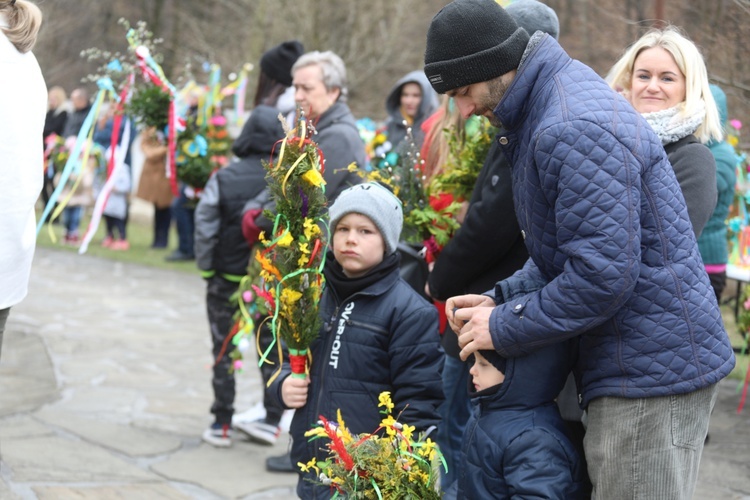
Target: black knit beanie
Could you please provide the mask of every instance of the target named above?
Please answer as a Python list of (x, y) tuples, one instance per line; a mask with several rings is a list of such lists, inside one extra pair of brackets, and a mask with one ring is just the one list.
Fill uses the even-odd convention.
[(294, 40), (284, 42), (277, 46), (270, 49), (262, 55), (260, 65), (263, 72), (274, 80), (287, 86), (291, 86), (293, 80), (291, 70), (293, 65), (304, 52), (304, 46), (298, 41)]
[(506, 359), (499, 355), (496, 351), (492, 350), (480, 350), (479, 353), (491, 364), (499, 371), (504, 374), (506, 370)]
[(510, 15), (493, 0), (456, 0), (446, 6), (434, 16), (428, 31), (425, 55), (425, 72), (435, 91), (441, 94), (451, 90), (475, 83), (491, 80), (517, 68), (528, 43), (529, 35), (524, 29), (519, 27)]

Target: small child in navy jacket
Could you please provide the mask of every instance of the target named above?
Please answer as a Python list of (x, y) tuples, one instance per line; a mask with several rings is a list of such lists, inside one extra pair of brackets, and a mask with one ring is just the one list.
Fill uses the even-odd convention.
[(567, 436), (565, 426), (554, 400), (564, 384), (573, 358), (572, 343), (568, 341), (544, 348), (524, 357), (505, 360), (494, 351), (476, 351), (470, 374), (472, 378), (470, 389), (474, 410), (465, 430), (462, 452), (465, 467), (458, 481), (458, 498), (474, 499), (485, 498), (537, 498), (574, 500), (584, 498), (583, 472), (581, 462), (574, 446)]
[[(339, 408), (350, 431), (355, 434), (374, 432), (380, 423), (378, 396), (383, 391), (390, 391), (396, 416), (402, 411), (399, 421), (416, 427), (416, 432), (427, 431), (439, 424), (438, 406), (444, 401), (440, 382), (443, 360), (438, 331), (438, 318), (436, 309), (409, 286), (399, 275), (400, 256), (396, 250), (402, 227), (403, 216), (400, 201), (387, 189), (373, 182), (354, 186), (342, 192), (330, 208), (331, 246), (324, 269), (326, 282), (320, 305), (323, 324), (319, 336), (311, 345), (312, 363), (308, 380), (288, 377), (288, 364), (270, 388), (287, 408), (297, 408), (290, 430), (293, 441), (291, 456), (293, 464), (309, 462), (313, 457), (323, 461), (327, 456), (320, 441), (309, 441), (303, 436), (319, 419), (320, 415), (335, 419)], [(315, 477), (301, 474), (296, 491), (301, 499), (331, 498), (330, 488), (316, 486), (307, 480)]]

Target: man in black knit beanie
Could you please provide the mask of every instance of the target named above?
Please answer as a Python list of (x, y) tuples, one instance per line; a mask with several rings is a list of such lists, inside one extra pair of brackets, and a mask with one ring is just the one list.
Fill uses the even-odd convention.
[[(682, 193), (659, 139), (643, 118), (592, 69), (571, 58), (548, 33), (527, 34), (495, 0), (455, 0), (435, 15), (427, 33), (424, 70), (435, 91), (450, 95), (463, 116), (482, 115), (505, 130), (496, 140), (512, 166), (513, 194), (516, 216), (530, 257), (522, 269), (483, 295), (462, 295), (446, 300), (446, 312), (452, 329), (457, 332), (463, 361), (476, 350), (493, 350), (506, 359), (522, 357), (549, 345), (573, 338), (580, 344), (576, 370), (580, 405), (587, 410), (587, 430), (584, 445), (595, 498), (691, 498), (697, 481), (700, 458), (719, 381), (731, 372), (735, 361), (717, 303), (701, 261)], [(527, 288), (529, 282), (547, 283), (537, 290)]]

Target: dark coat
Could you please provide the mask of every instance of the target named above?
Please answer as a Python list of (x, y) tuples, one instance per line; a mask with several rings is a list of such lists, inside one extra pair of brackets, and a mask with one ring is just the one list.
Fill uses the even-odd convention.
[(68, 115), (66, 110), (59, 109), (48, 110), (46, 115), (43, 134), (43, 138), (46, 139), (49, 135), (53, 134), (63, 137), (63, 134)]
[[(494, 142), (477, 179), (463, 224), (440, 253), (428, 278), (432, 298), (443, 301), (451, 297), (468, 293), (483, 293), (491, 289), (497, 281), (507, 278), (524, 265), (528, 255), (515, 214), (512, 191), (511, 168), (501, 149)], [(448, 328), (445, 332), (443, 345), (447, 354), (457, 357), (459, 352), (456, 334)]]
[(279, 111), (274, 108), (265, 106), (258, 106), (253, 111), (233, 147), (233, 152), (240, 158), (211, 176), (205, 188), (195, 211), (195, 245), (196, 263), (199, 269), (237, 277), (246, 274), (251, 249), (242, 233), (242, 223), (243, 209), (247, 201), (259, 195), (266, 188), (265, 171), (262, 161), (269, 161), (275, 144), (284, 137), (284, 131), (277, 117)]
[(701, 144), (695, 136), (691, 134), (679, 140), (664, 146), (687, 205), (688, 213), (696, 238), (700, 236), (716, 206), (717, 197), (716, 180), (716, 163), (713, 156), (707, 146)]
[(333, 203), (341, 191), (362, 181), (358, 174), (346, 171), (350, 163), (355, 162), (359, 168), (363, 168), (366, 160), (364, 144), (359, 135), (355, 120), (349, 108), (345, 103), (337, 101), (321, 115), (315, 126), (317, 133), (312, 136), (312, 140), (317, 143), (325, 159), (325, 169), (323, 175), (326, 182), (325, 190), (329, 205)]
[[(322, 461), (326, 457), (321, 440), (309, 442), (303, 435), (318, 421), (320, 415), (334, 419), (339, 408), (350, 431), (354, 433), (374, 432), (383, 418), (378, 409), (378, 396), (383, 391), (391, 391), (394, 416), (404, 409), (399, 421), (415, 426), (419, 433), (439, 424), (438, 406), (444, 401), (440, 382), (444, 354), (439, 344), (437, 312), (433, 306), (420, 296), (400, 278), (396, 266), (385, 277), (349, 297), (340, 297), (328, 282), (320, 303), (320, 314), (324, 322), (318, 338), (311, 344), (312, 360), (307, 404), (295, 412), (290, 431), (293, 441), (291, 456), (293, 463), (307, 463), (313, 456)], [(287, 364), (270, 389), (282, 406), (280, 387), (289, 372)], [(297, 492), (301, 498), (314, 498), (313, 485), (300, 477)]]
[(463, 471), (458, 480), (458, 498), (483, 499), (537, 498), (574, 500), (584, 498), (582, 464), (577, 452), (567, 435), (565, 425), (553, 400), (561, 390), (572, 365), (573, 340), (545, 347), (525, 357), (507, 359), (504, 383), (474, 394), (474, 409), (465, 429), (462, 447)]
[(522, 356), (563, 339), (580, 336), (579, 376), (584, 408), (592, 398), (604, 396), (635, 398), (687, 393), (716, 383), (730, 373), (734, 365), (734, 357), (710, 283), (703, 266), (682, 193), (660, 141), (641, 115), (588, 67), (570, 58), (551, 36), (546, 35), (531, 49), (494, 113), (508, 131), (499, 139), (513, 167), (513, 187), (516, 212), (531, 259), (510, 280), (518, 280), (534, 274), (547, 284), (541, 290), (497, 306), (489, 319), (494, 348), (506, 358)]

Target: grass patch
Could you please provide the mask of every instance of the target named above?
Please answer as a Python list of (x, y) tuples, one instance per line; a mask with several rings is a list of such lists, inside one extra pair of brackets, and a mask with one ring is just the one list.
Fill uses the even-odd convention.
[[(142, 217), (131, 217), (127, 227), (127, 232), (130, 249), (126, 251), (114, 251), (100, 246), (106, 234), (104, 219), (102, 220), (97, 231), (89, 245), (86, 254), (107, 259), (144, 265), (162, 269), (199, 274), (194, 261), (180, 262), (169, 262), (164, 259), (176, 248), (177, 235), (173, 225), (170, 234), (170, 243), (174, 248), (160, 249), (150, 248), (153, 241), (153, 226), (151, 221)], [(62, 223), (50, 225), (57, 241), (53, 242), (49, 232), (49, 223), (43, 226), (37, 237), (37, 246), (44, 248), (52, 248), (70, 252), (78, 252), (78, 247), (63, 244), (64, 229)], [(82, 219), (80, 227), (80, 234), (83, 235), (88, 227), (91, 215), (87, 212)], [(37, 220), (42, 213), (37, 212)]]

